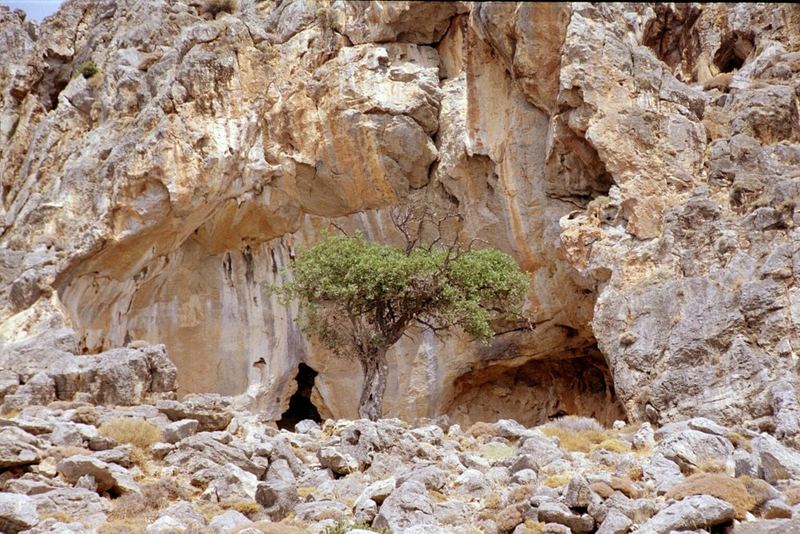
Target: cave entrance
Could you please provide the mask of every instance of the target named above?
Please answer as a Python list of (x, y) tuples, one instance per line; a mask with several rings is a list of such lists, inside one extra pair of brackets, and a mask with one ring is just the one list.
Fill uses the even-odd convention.
[(294, 430), (294, 426), (299, 422), (306, 419), (310, 419), (319, 422), (322, 420), (319, 412), (311, 400), (311, 396), (317, 372), (306, 364), (300, 362), (295, 379), (297, 383), (297, 389), (290, 399), (289, 406), (286, 412), (282, 414), (281, 419), (276, 423), (279, 429)]
[(608, 427), (616, 420), (626, 420), (625, 412), (614, 391), (611, 374), (602, 355), (593, 347), (581, 356), (568, 359), (534, 360), (517, 367), (510, 368), (498, 365), (477, 369), (456, 379), (456, 395), (446, 411), (454, 421), (466, 427), (478, 421), (491, 422), (508, 418), (514, 419), (528, 427), (536, 426), (565, 415), (575, 415), (592, 417)]

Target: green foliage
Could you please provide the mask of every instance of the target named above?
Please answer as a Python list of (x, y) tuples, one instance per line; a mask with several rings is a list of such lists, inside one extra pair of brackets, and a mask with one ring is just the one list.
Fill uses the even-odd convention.
[(356, 344), (362, 348), (388, 346), (395, 342), (414, 320), (438, 331), (457, 326), (486, 344), (493, 336), (491, 321), (518, 312), (528, 288), (528, 279), (510, 256), (494, 249), (469, 250), (417, 247), (407, 252), (395, 247), (368, 242), (361, 236), (335, 236), (325, 235), (317, 244), (300, 252), (292, 268), (294, 280), (276, 289), (287, 300), (297, 299), (305, 312), (305, 328), (334, 351), (345, 351), (348, 345)]
[(91, 60), (85, 62), (79, 67), (78, 71), (85, 79), (89, 79), (99, 72), (99, 69), (95, 62)]

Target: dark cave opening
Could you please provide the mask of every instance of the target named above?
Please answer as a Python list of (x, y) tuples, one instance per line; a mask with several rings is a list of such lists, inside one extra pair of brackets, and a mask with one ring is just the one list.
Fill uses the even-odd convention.
[(310, 419), (320, 423), (321, 417), (319, 412), (311, 400), (311, 396), (317, 372), (306, 364), (300, 362), (295, 379), (297, 383), (297, 389), (290, 399), (289, 406), (286, 412), (283, 413), (281, 419), (276, 423), (279, 429), (294, 430), (294, 426), (299, 422), (303, 420)]

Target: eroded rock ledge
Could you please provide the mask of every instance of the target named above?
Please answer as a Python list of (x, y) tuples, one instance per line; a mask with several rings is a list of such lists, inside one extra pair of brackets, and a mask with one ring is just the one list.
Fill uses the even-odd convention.
[[(300, 361), (317, 372), (311, 399), (323, 416), (353, 417), (360, 376), (310, 343), (293, 326), (294, 313), (263, 292), (263, 284), (277, 282), (298, 246), (313, 240), (333, 219), (374, 239), (393, 241), (386, 209), (399, 202), (425, 203), (463, 215), (463, 233), (514, 255), (533, 280), (528, 306), (535, 331), (511, 329), (487, 349), (457, 335), (444, 343), (421, 331), (393, 351), (386, 412), (409, 420), (450, 411), (464, 424), (505, 415), (534, 425), (563, 412), (662, 423), (683, 416), (711, 416), (728, 425), (746, 420), (791, 442), (799, 432), (796, 369), (800, 327), (800, 251), (798, 90), (800, 15), (794, 5), (547, 5), (516, 3), (241, 2), (232, 12), (211, 13), (204, 2), (154, 2), (149, 10), (132, 1), (71, 0), (40, 26), (0, 7), (0, 46), (8, 58), (0, 67), (0, 350), (5, 355), (62, 327), (75, 331), (72, 354), (99, 354), (138, 341), (164, 345), (179, 371), (180, 393), (211, 391), (244, 397), (268, 418), (277, 419), (287, 410)], [(32, 377), (14, 369), (18, 386)], [(91, 61), (97, 73), (82, 74)]]

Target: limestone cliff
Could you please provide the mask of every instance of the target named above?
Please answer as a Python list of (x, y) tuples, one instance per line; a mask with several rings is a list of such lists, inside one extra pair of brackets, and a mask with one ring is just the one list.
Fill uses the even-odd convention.
[(457, 335), (443, 342), (422, 330), (392, 350), (386, 413), (409, 418), (449, 413), (462, 422), (510, 417), (531, 425), (560, 413), (659, 420), (704, 414), (727, 422), (746, 419), (790, 437), (797, 432), (796, 365), (800, 326), (800, 126), (798, 119), (800, 9), (790, 6), (660, 5), (263, 1), (219, 2), (199, 1), (70, 0), (40, 26), (0, 7), (1, 90), (0, 129), (0, 364), (62, 326), (75, 330), (74, 353), (95, 354), (139, 340), (165, 344), (183, 392), (211, 391), (240, 395), (276, 419), (286, 410), (300, 361), (319, 372), (312, 397), (323, 416), (353, 417), (360, 383), (353, 362), (339, 361), (306, 340), (293, 323), (294, 316), (262, 288), (279, 281), (299, 245), (313, 241), (332, 221), (381, 241), (395, 241), (387, 210), (396, 203), (425, 203), (463, 215), (463, 233), (512, 254), (532, 277), (527, 307), (535, 330), (511, 329), (486, 348)]

